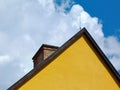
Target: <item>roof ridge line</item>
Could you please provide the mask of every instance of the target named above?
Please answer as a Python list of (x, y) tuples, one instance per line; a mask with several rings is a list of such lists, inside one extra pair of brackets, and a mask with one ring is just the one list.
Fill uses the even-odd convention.
[(51, 55), (43, 61), (40, 63), (28, 73), (22, 78), (19, 80), (17, 82), (7, 89), (8, 90), (15, 90), (21, 86), (29, 80), (41, 70), (45, 67), (51, 62), (52, 62), (54, 58), (55, 58), (65, 50), (77, 40), (80, 38), (83, 33), (85, 33), (85, 34), (88, 38), (97, 51), (104, 60), (107, 65), (112, 72), (115, 76), (116, 78), (119, 82), (120, 84), (120, 76), (116, 70), (108, 59), (102, 51), (95, 41), (86, 29), (85, 27), (82, 29), (71, 38), (66, 42), (59, 48)]

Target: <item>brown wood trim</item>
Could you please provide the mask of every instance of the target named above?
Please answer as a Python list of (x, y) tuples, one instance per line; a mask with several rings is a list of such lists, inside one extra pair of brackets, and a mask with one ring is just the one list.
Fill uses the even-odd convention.
[[(50, 63), (58, 56), (65, 50), (70, 46), (77, 40), (84, 34), (87, 38), (88, 39), (89, 39), (91, 43), (97, 52), (101, 57), (102, 59), (103, 57), (103, 60), (108, 67), (115, 77), (115, 78), (118, 82), (119, 84), (120, 82), (120, 76), (116, 70), (108, 59), (102, 51), (94, 40), (85, 28), (84, 28), (76, 34), (64, 44), (59, 48), (58, 49), (56, 52), (51, 55), (45, 60), (44, 60), (39, 64), (32, 70), (22, 78), (14, 84), (9, 88), (6, 90), (17, 90), (19, 88), (29, 80), (40, 71)], [(39, 52), (40, 48), (38, 51), (33, 58), (35, 58)]]

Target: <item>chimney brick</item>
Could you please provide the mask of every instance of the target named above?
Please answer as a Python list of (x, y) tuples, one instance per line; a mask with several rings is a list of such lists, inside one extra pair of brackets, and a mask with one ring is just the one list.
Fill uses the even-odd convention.
[(42, 61), (44, 60), (56, 51), (58, 48), (57, 46), (54, 46), (43, 44), (37, 52), (32, 59), (33, 59), (34, 67), (36, 67), (36, 65), (37, 65)]

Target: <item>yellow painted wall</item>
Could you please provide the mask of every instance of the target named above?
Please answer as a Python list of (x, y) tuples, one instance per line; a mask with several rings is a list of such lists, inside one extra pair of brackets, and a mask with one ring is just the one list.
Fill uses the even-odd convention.
[(78, 40), (66, 50), (60, 55), (51, 63), (36, 75), (21, 87), (20, 86), (19, 90), (120, 90), (120, 87), (116, 83), (107, 70), (101, 62), (98, 57), (91, 48), (86, 41), (84, 36), (83, 36)]

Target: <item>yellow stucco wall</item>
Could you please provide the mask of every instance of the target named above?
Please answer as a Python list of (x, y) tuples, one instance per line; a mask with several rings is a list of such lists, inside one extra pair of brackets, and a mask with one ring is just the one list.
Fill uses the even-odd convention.
[(91, 48), (86, 41), (84, 36), (83, 36), (78, 40), (66, 50), (61, 54), (52, 62), (50, 64), (37, 74), (31, 79), (21, 87), (20, 86), (19, 90), (120, 90), (120, 88), (116, 83), (107, 70), (101, 62), (98, 57)]

